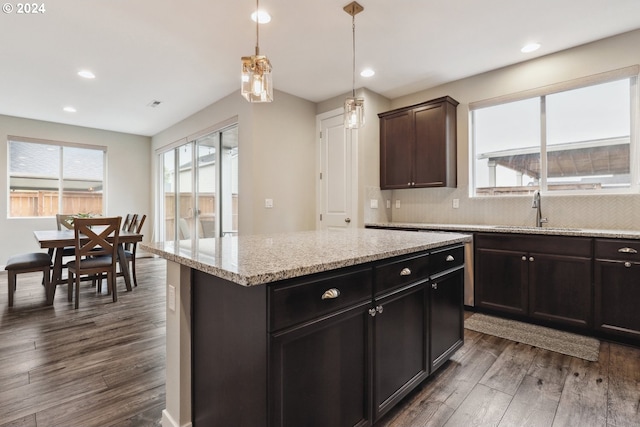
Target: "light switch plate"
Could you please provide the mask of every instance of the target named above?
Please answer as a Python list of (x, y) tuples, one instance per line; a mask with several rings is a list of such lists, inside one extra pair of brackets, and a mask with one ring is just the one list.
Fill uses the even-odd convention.
[(265, 198), (265, 208), (273, 208), (273, 199), (271, 199), (267, 198), (266, 200)]
[(398, 209), (401, 207), (401, 202), (399, 199), (395, 201), (395, 208)]
[(378, 200), (376, 199), (371, 199), (370, 202), (370, 208), (373, 209), (377, 209), (378, 207)]
[(452, 202), (452, 206), (454, 209), (458, 209), (459, 207), (459, 200), (458, 198), (454, 198)]
[(386, 200), (386, 208), (389, 209), (391, 208), (391, 202), (390, 200)]

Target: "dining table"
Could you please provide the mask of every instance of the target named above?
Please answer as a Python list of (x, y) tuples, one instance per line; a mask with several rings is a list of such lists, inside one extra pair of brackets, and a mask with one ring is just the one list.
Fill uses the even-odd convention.
[[(46, 291), (48, 305), (53, 304), (53, 299), (55, 294), (55, 290), (58, 284), (66, 284), (67, 280), (62, 280), (63, 258), (63, 251), (65, 247), (75, 247), (75, 235), (73, 229), (64, 229), (60, 230), (40, 230), (34, 231), (34, 236), (42, 249), (54, 249), (53, 260), (53, 268), (51, 282), (51, 289)], [(129, 243), (134, 243), (142, 241), (143, 235), (138, 233), (122, 230), (119, 234), (118, 243), (118, 261), (124, 278), (127, 291), (132, 291), (131, 280), (128, 263), (124, 249), (125, 245)]]

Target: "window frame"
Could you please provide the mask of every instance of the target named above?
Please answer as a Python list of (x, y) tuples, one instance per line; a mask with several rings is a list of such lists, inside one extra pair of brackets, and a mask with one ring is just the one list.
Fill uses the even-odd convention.
[(77, 148), (94, 150), (102, 152), (103, 171), (102, 176), (102, 208), (101, 212), (93, 212), (102, 216), (106, 210), (107, 198), (107, 146), (91, 144), (80, 143), (25, 137), (12, 135), (8, 135), (6, 147), (7, 159), (7, 188), (6, 204), (7, 202), (6, 218), (11, 220), (18, 219), (50, 218), (55, 217), (47, 215), (39, 216), (11, 216), (11, 179), (12, 175), (10, 146), (12, 142), (17, 142), (55, 146), (62, 149), (60, 159), (60, 170), (57, 178), (58, 184), (58, 204), (57, 209), (58, 213), (62, 213), (64, 200), (63, 196), (64, 192), (64, 148)]
[(541, 110), (541, 130), (546, 130), (545, 104), (547, 96), (566, 91), (588, 87), (615, 81), (630, 79), (630, 136), (629, 140), (630, 172), (630, 186), (625, 188), (613, 188), (593, 190), (558, 190), (548, 191), (547, 186), (547, 155), (546, 132), (541, 132), (539, 144), (541, 160), (540, 190), (553, 195), (574, 195), (578, 196), (612, 194), (636, 194), (640, 192), (640, 143), (639, 139), (640, 111), (639, 87), (640, 65), (634, 65), (615, 70), (572, 80), (549, 85), (479, 101), (469, 103), (469, 188), (469, 198), (523, 197), (523, 194), (508, 194), (492, 195), (476, 193), (477, 184), (476, 179), (476, 139), (475, 130), (476, 126), (474, 111), (481, 109), (533, 98), (540, 98)]

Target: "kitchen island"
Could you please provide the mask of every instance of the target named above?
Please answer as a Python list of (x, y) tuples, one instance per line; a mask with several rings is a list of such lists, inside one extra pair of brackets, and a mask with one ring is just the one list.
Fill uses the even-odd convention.
[(456, 233), (421, 233), (358, 229), (343, 231), (316, 231), (144, 244), (144, 250), (167, 258), (167, 355), (166, 408), (163, 414), (163, 426), (198, 426), (371, 425), (442, 364), (462, 345), (462, 269), (464, 261), (462, 246), (471, 237)]

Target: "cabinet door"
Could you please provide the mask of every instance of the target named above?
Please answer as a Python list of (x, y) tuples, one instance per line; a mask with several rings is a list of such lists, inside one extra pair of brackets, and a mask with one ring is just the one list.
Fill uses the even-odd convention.
[(442, 276), (432, 278), (429, 285), (430, 291), (429, 299), (430, 303), (429, 315), (430, 319), (430, 354), (431, 372), (433, 372), (445, 362), (456, 351), (463, 345), (464, 329), (464, 314), (463, 303), (464, 281), (464, 269), (461, 268)]
[(595, 264), (595, 329), (620, 336), (640, 339), (640, 316), (638, 312), (638, 301), (640, 301), (640, 264), (628, 262), (597, 260)]
[(413, 126), (413, 115), (412, 111), (403, 111), (395, 114), (384, 117), (380, 119), (380, 184), (382, 189), (403, 188), (407, 188), (411, 186), (413, 172), (411, 167), (413, 160), (414, 153), (413, 148), (414, 141)]
[(445, 135), (445, 112), (443, 104), (436, 104), (414, 110), (415, 139), (414, 176), (413, 182), (416, 187), (435, 187), (444, 186), (446, 179), (447, 157), (447, 149)]
[(528, 258), (530, 287), (530, 317), (552, 321), (552, 322), (584, 328), (591, 325), (591, 279), (592, 275), (591, 258), (559, 255), (549, 255), (537, 253), (530, 253)]
[(378, 419), (428, 375), (427, 310), (427, 280), (425, 279), (408, 288), (376, 300), (376, 311), (374, 326), (375, 334), (374, 357), (374, 420)]
[(332, 427), (370, 426), (370, 383), (371, 325), (373, 318), (369, 315), (370, 301), (358, 306), (323, 319), (307, 323), (272, 334), (270, 339), (271, 353), (269, 372), (271, 426), (285, 427)]
[(476, 246), (474, 263), (476, 271), (475, 276), (475, 301), (476, 305), (499, 312), (526, 315), (528, 311), (527, 263), (525, 253), (480, 247)]

